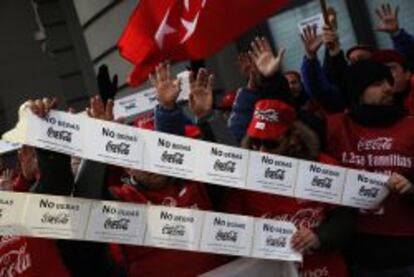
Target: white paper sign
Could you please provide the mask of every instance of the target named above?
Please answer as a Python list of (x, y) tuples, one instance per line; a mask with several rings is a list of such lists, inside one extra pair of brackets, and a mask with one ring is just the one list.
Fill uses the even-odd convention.
[(0, 236), (9, 235), (23, 235), (24, 231), (22, 219), (22, 215), (21, 211), (23, 211), (27, 200), (27, 194), (7, 192), (0, 192)]
[(143, 245), (146, 219), (146, 206), (125, 203), (102, 201), (100, 202), (93, 202), (91, 210), (90, 218), (86, 235), (86, 240), (121, 243), (126, 244), (139, 245)]
[(385, 175), (381, 175), (373, 173), (360, 171), (349, 169), (347, 172), (347, 174), (343, 196), (342, 203), (343, 205), (350, 206), (367, 209), (376, 209), (381, 202), (385, 199), (389, 192), (386, 183), (389, 177)]
[(250, 156), (249, 167), (247, 181), (247, 187), (255, 190), (287, 196), (293, 196), (297, 173), (298, 160), (276, 155), (272, 155), (251, 151)]
[(144, 168), (152, 172), (158, 172), (156, 173), (182, 178), (193, 179), (195, 175), (195, 169), (196, 159), (200, 158), (197, 154), (196, 148), (199, 142), (194, 140), (188, 139), (183, 137), (168, 135), (156, 132), (142, 130), (145, 138), (145, 149), (144, 153), (145, 159), (145, 164)]
[(57, 111), (51, 111), (46, 117), (42, 119), (30, 112), (28, 115), (28, 127), (30, 130), (26, 137), (26, 144), (37, 146), (41, 148), (49, 149), (54, 151), (61, 152), (76, 156), (82, 156), (83, 147), (84, 131), (83, 117), (73, 114)]
[(295, 191), (295, 196), (299, 198), (337, 204), (341, 203), (341, 198), (343, 191), (344, 185), (345, 169), (340, 167), (306, 161), (299, 161), (299, 167), (297, 183)]
[(208, 252), (242, 256), (249, 256), (251, 250), (253, 237), (254, 219), (250, 217), (217, 213), (207, 213), (205, 217), (202, 240), (200, 250)]
[(86, 134), (87, 139), (93, 140), (92, 146), (85, 149), (86, 155), (91, 159), (107, 163), (116, 164), (124, 167), (133, 168), (140, 168), (142, 163), (142, 157), (144, 142), (138, 128), (104, 121), (89, 120), (86, 120), (88, 126)]
[(249, 152), (239, 148), (217, 145), (212, 146), (211, 144), (201, 141), (197, 148), (197, 164), (200, 180), (207, 183), (220, 184), (241, 188), (245, 186), (245, 182)]
[(324, 24), (324, 21), (323, 14), (321, 13), (314, 16), (307, 18), (303, 20), (298, 23), (298, 27), (301, 35), (302, 34), (303, 34), (305, 27), (309, 25), (312, 26), (316, 25), (317, 31), (317, 35), (322, 35), (323, 28)]
[(123, 117), (127, 117), (139, 114), (151, 110), (156, 106), (158, 102), (156, 97), (155, 88), (150, 88), (143, 91), (138, 92), (128, 96), (115, 100), (114, 105), (114, 115), (116, 119)]
[(149, 206), (147, 212), (147, 230), (145, 238), (145, 245), (150, 246), (154, 246), (164, 248), (169, 248), (189, 250), (198, 250), (204, 213), (202, 211), (196, 210), (157, 206)]
[(253, 257), (270, 259), (276, 259), (288, 261), (302, 261), (302, 257), (300, 253), (294, 251), (291, 247), (291, 239), (293, 235), (297, 230), (294, 224), (284, 221), (278, 221), (267, 219), (257, 219), (255, 223), (255, 229), (254, 244), (252, 254)]
[(91, 203), (90, 201), (81, 199), (55, 196), (50, 196), (33, 194), (29, 196), (28, 202), (24, 219), (28, 231), (32, 236), (43, 237), (49, 237), (67, 239), (83, 239), (86, 227)]
[(17, 143), (8, 142), (3, 140), (0, 140), (0, 155), (5, 153), (13, 151), (21, 148), (21, 144)]

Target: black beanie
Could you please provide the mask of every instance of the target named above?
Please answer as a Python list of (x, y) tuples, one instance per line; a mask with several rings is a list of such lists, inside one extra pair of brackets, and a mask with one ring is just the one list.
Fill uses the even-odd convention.
[(388, 67), (381, 63), (369, 60), (364, 60), (349, 66), (346, 76), (347, 94), (349, 98), (349, 102), (352, 104), (357, 104), (366, 88), (374, 83), (379, 81), (388, 80), (392, 86), (393, 82), (393, 78), (390, 71)]

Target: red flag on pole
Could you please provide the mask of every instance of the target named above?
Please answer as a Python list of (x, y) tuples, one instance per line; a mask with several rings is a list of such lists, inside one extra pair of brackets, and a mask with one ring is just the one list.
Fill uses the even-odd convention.
[(133, 13), (118, 43), (121, 55), (136, 65), (129, 79), (130, 85), (137, 85), (146, 80), (148, 75), (158, 63), (164, 60), (177, 61), (191, 59), (203, 59), (213, 54), (221, 48), (289, 3), (292, 0), (162, 0), (141, 0)]

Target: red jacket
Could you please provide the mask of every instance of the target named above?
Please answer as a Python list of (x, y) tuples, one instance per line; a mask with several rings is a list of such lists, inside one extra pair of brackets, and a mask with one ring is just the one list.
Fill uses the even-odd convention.
[[(228, 258), (223, 256), (194, 252), (175, 250), (171, 250), (140, 246), (133, 246), (123, 245), (122, 248), (125, 255), (125, 260), (128, 276), (168, 276), (172, 274), (179, 276), (187, 277), (197, 276), (202, 273), (209, 271), (227, 262)], [(116, 196), (127, 202), (140, 203), (151, 203), (157, 205), (194, 208), (202, 210), (207, 210), (211, 209), (211, 204), (204, 186), (197, 182), (185, 181), (184, 185), (173, 184), (167, 185), (163, 190), (138, 190), (134, 187), (130, 185), (125, 185), (111, 188), (112, 193)]]
[(53, 240), (34, 238), (30, 238), (15, 236), (4, 236), (0, 238), (0, 276), (15, 276), (40, 277), (71, 276), (61, 261), (59, 253)]
[(410, 85), (410, 91), (405, 100), (404, 103), (405, 108), (407, 109), (410, 115), (414, 115), (414, 75), (411, 76)]
[[(294, 223), (297, 228), (303, 227), (313, 229), (319, 226), (326, 218), (327, 212), (335, 207), (333, 205), (311, 201), (297, 199), (295, 198), (257, 192), (243, 190), (233, 189), (225, 202), (225, 210), (232, 213), (241, 214), (257, 217), (263, 217), (287, 221)], [(336, 277), (347, 276), (347, 269), (342, 255), (338, 252), (329, 252), (325, 253), (318, 252), (305, 256), (303, 267), (301, 269), (303, 276), (314, 276), (316, 274), (324, 274), (322, 276), (334, 276)], [(333, 159), (321, 154), (318, 161), (333, 164), (338, 164)]]
[[(389, 174), (393, 171), (400, 174), (414, 181), (414, 117), (410, 116), (402, 119), (391, 126), (382, 128), (371, 128), (360, 126), (352, 120), (345, 114), (341, 113), (328, 118), (327, 131), (328, 152), (334, 157), (339, 160), (347, 167)], [(392, 193), (387, 198), (381, 208), (375, 211), (360, 211), (358, 218), (358, 228), (360, 233), (369, 234), (391, 236), (414, 236), (414, 206), (411, 199)]]

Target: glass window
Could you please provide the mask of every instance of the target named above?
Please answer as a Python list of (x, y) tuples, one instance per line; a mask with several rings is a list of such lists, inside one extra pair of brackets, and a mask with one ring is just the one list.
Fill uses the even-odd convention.
[[(304, 51), (299, 35), (298, 22), (315, 15), (321, 12), (318, 1), (313, 1), (307, 4), (287, 11), (273, 17), (268, 22), (269, 26), (275, 42), (278, 49), (282, 47), (287, 49), (283, 65), (284, 70), (299, 70), (302, 62)], [(343, 48), (346, 49), (356, 44), (355, 35), (351, 23), (345, 1), (341, 0), (331, 0), (328, 4), (334, 7), (337, 12), (338, 16), (339, 33), (341, 42)], [(319, 52), (319, 57), (323, 57), (323, 47)]]

